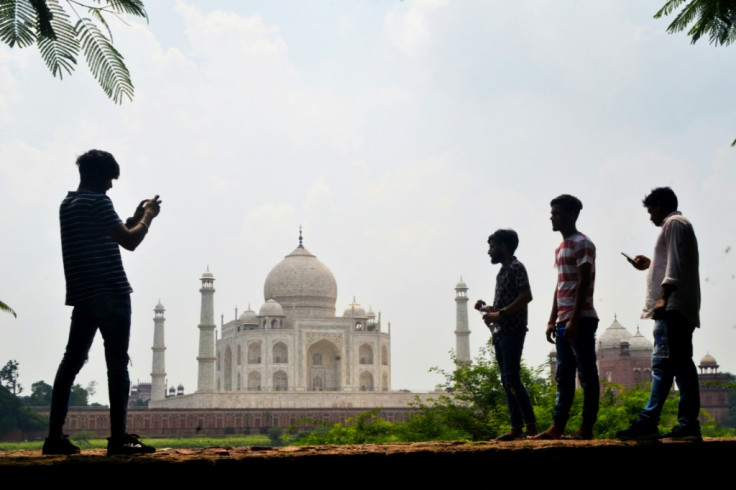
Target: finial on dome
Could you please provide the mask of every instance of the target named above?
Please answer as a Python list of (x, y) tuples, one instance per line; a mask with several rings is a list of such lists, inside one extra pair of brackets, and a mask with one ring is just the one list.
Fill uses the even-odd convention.
[(299, 229), (299, 247), (302, 247), (303, 249), (302, 239), (303, 241), (302, 232), (302, 227), (300, 224)]

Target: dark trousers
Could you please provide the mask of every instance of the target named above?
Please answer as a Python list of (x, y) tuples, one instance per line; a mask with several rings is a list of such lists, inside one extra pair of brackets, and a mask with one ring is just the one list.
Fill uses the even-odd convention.
[(131, 318), (131, 304), (129, 295), (119, 295), (101, 294), (92, 299), (74, 306), (72, 314), (68, 342), (54, 381), (50, 414), (50, 431), (61, 430), (67, 415), (71, 390), (76, 376), (88, 358), (88, 353), (98, 328), (103, 338), (107, 371), (110, 406), (111, 435), (116, 436), (125, 432), (130, 383), (128, 371), (128, 352)]

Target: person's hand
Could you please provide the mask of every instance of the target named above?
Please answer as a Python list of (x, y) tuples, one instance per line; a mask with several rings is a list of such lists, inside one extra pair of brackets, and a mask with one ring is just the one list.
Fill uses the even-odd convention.
[(482, 299), (478, 299), (480, 300), (477, 300), (474, 306), (474, 309), (481, 311), (482, 309), (486, 304)]
[(143, 202), (143, 214), (149, 214), (153, 217), (157, 217), (160, 211), (160, 206), (162, 201), (159, 199), (159, 195), (155, 195), (152, 199), (149, 199)]
[(667, 305), (667, 300), (663, 298), (659, 298), (655, 304), (652, 315), (653, 319), (657, 320), (664, 319)]
[(133, 222), (136, 223), (142, 219), (144, 214), (144, 207), (146, 203), (149, 200), (143, 199), (139, 204), (136, 209), (132, 218)]
[(629, 261), (633, 267), (639, 270), (645, 270), (650, 267), (651, 261), (648, 257), (641, 255), (637, 255), (634, 259)]
[(487, 325), (498, 322), (500, 320), (500, 316), (498, 312), (489, 312), (484, 314), (482, 318), (486, 324)]
[(578, 331), (578, 318), (570, 318), (565, 325), (565, 329), (563, 337), (567, 340), (573, 340), (577, 337)]
[(548, 323), (545, 332), (547, 340), (550, 343), (555, 344), (555, 335), (556, 327), (555, 323)]

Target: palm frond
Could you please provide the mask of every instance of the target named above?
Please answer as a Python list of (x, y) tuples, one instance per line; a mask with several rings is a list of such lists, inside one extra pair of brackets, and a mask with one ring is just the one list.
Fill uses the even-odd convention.
[(37, 23), (37, 30), (39, 38), (47, 37), (54, 38), (55, 34), (51, 22), (53, 16), (47, 4), (46, 0), (29, 0), (36, 13)]
[(88, 65), (92, 73), (106, 94), (116, 103), (121, 103), (123, 96), (127, 96), (129, 100), (132, 100), (134, 89), (129, 72), (124, 63), (122, 55), (117, 51), (111, 43), (89, 18), (81, 18), (74, 26)]
[(665, 4), (654, 16), (655, 20), (661, 18), (662, 16), (666, 16), (679, 7), (685, 0), (668, 0)]
[(17, 316), (13, 309), (1, 301), (0, 302), (0, 311), (2, 311), (7, 312), (11, 314), (15, 317), (17, 318)]
[(20, 48), (26, 47), (36, 42), (36, 32), (35, 28), (36, 12), (29, 0), (0, 0), (0, 40), (12, 47), (16, 46)]
[(38, 43), (39, 50), (42, 57), (47, 66), (53, 75), (63, 79), (63, 72), (71, 75), (75, 67), (80, 48), (76, 33), (69, 20), (69, 17), (65, 10), (59, 5), (58, 0), (47, 0), (48, 7), (52, 15), (51, 24), (55, 34), (54, 38), (43, 37), (39, 38)]
[(122, 14), (128, 14), (148, 19), (142, 0), (107, 0), (107, 2), (113, 11)]

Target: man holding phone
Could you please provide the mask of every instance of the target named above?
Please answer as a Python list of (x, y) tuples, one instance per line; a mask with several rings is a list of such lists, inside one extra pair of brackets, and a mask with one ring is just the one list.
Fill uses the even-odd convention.
[(699, 279), (699, 255), (697, 242), (692, 224), (678, 211), (678, 199), (670, 187), (655, 188), (643, 201), (654, 225), (662, 228), (656, 242), (652, 259), (642, 255), (627, 259), (637, 270), (648, 270), (646, 303), (641, 318), (654, 319), (654, 344), (652, 356), (652, 386), (649, 400), (636, 421), (627, 429), (617, 432), (616, 437), (625, 440), (647, 440), (660, 438), (658, 426), (662, 409), (675, 378), (680, 392), (678, 407), (678, 424), (661, 438), (691, 441), (702, 441), (698, 417), (700, 406), (699, 388), (697, 370), (693, 361), (692, 334), (699, 325), (700, 292)]
[(59, 211), (63, 260), (66, 282), (66, 304), (73, 307), (67, 345), (54, 381), (50, 413), (49, 433), (42, 449), (43, 454), (64, 455), (76, 454), (81, 451), (63, 433), (72, 386), (76, 376), (86, 361), (95, 333), (99, 330), (104, 340), (110, 403), (111, 436), (108, 440), (107, 455), (125, 455), (155, 452), (154, 448), (142, 443), (137, 436), (126, 432), (127, 407), (130, 385), (128, 370), (128, 353), (131, 319), (130, 285), (123, 267), (119, 247), (132, 251), (143, 241), (154, 218), (159, 214), (161, 202), (158, 195), (139, 204), (133, 216), (124, 224), (115, 211), (112, 202), (106, 193), (120, 174), (120, 168), (112, 154), (99, 150), (90, 150), (77, 158), (80, 180), (77, 191), (70, 191), (62, 202)]

